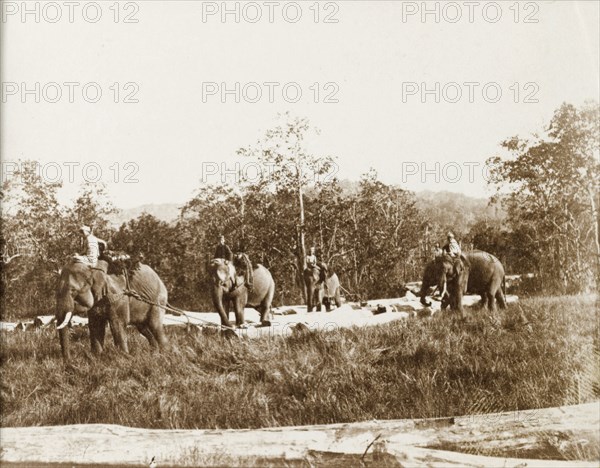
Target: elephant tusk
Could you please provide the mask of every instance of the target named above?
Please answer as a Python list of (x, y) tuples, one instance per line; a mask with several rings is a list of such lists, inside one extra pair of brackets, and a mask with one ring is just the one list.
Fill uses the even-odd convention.
[(67, 312), (63, 321), (60, 325), (57, 325), (56, 329), (58, 330), (62, 329), (67, 326), (72, 316), (72, 312)]
[(447, 292), (447, 283), (448, 282), (444, 281), (443, 290), (441, 294), (441, 295), (442, 300), (445, 296)]

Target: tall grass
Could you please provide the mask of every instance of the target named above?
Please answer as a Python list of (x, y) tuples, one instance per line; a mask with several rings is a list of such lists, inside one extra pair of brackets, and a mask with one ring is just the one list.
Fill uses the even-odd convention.
[(230, 339), (182, 330), (169, 330), (171, 349), (161, 354), (150, 352), (146, 340), (132, 329), (130, 333), (130, 356), (117, 352), (110, 342), (101, 358), (91, 356), (86, 328), (73, 330), (73, 366), (65, 369), (54, 329), (3, 334), (0, 354), (2, 369), (1, 394), (2, 426), (54, 425), (82, 423), (109, 423), (151, 428), (245, 428), (332, 423), (376, 419), (440, 417), (483, 411), (513, 411), (589, 401), (598, 398), (598, 331), (593, 297), (530, 298), (495, 314), (474, 310), (464, 322), (447, 315), (364, 328), (342, 329), (330, 332), (303, 332), (290, 337), (259, 340)]

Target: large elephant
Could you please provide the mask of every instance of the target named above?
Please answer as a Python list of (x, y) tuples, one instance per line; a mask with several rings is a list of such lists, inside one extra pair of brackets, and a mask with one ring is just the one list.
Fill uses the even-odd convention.
[(271, 306), (275, 291), (275, 283), (269, 270), (260, 264), (253, 267), (253, 288), (248, 292), (245, 275), (237, 273), (233, 263), (220, 259), (214, 259), (210, 265), (210, 270), (213, 281), (212, 295), (213, 303), (220, 316), (222, 326), (231, 327), (229, 320), (229, 307), (232, 306), (235, 313), (237, 327), (244, 325), (244, 307), (249, 306), (254, 307), (260, 314), (261, 323), (265, 325), (269, 324), (271, 319)]
[(475, 250), (464, 254), (458, 259), (454, 259), (446, 255), (439, 256), (425, 267), (420, 294), (422, 304), (429, 306), (425, 298), (430, 287), (438, 285), (442, 298), (442, 308), (448, 306), (462, 313), (462, 298), (464, 293), (480, 294), (481, 298), (480, 306), (486, 306), (491, 310), (495, 310), (496, 300), (501, 308), (506, 308), (506, 302), (502, 288), (505, 276), (504, 267), (496, 257), (484, 251)]
[[(56, 322), (63, 355), (66, 362), (70, 359), (69, 331), (67, 327), (73, 314), (87, 312), (92, 352), (97, 354), (102, 353), (107, 321), (110, 326), (115, 345), (123, 351), (128, 353), (126, 326), (133, 323), (148, 340), (152, 347), (163, 347), (168, 343), (163, 328), (164, 307), (167, 303), (167, 290), (162, 281), (153, 269), (146, 265), (142, 264), (126, 278), (125, 274), (108, 274), (108, 262), (100, 260), (95, 267), (76, 261), (69, 262), (61, 271), (56, 296), (57, 303)], [(127, 289), (135, 291), (143, 301), (125, 293)]]
[(337, 307), (341, 307), (341, 301), (340, 284), (339, 279), (336, 273), (329, 274), (325, 281), (327, 285), (327, 294), (325, 294), (325, 289), (320, 277), (320, 269), (316, 266), (305, 268), (303, 275), (306, 287), (307, 296), (307, 311), (312, 312), (315, 307), (318, 312), (321, 311), (323, 302), (325, 304), (327, 313), (331, 310), (331, 303), (334, 301)]

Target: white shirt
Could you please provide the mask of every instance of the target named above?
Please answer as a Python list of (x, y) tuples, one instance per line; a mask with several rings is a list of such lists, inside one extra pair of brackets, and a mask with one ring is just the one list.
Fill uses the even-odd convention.
[(312, 266), (316, 265), (317, 261), (316, 255), (308, 255), (306, 258), (306, 262), (308, 266)]

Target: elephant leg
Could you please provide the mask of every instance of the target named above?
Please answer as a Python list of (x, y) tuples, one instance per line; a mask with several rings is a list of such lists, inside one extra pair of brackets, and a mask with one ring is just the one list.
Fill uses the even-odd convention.
[(272, 309), (271, 302), (269, 302), (269, 305), (265, 304), (265, 305), (261, 314), (262, 316), (261, 323), (270, 325), (272, 318)]
[(312, 286), (307, 286), (307, 312), (312, 312), (313, 307), (314, 289)]
[(498, 288), (498, 289), (495, 295), (496, 300), (498, 304), (501, 309), (506, 309), (507, 306), (505, 297), (503, 292), (501, 288)]
[(153, 306), (150, 312), (149, 319), (147, 327), (152, 334), (157, 344), (160, 349), (164, 349), (168, 342), (164, 329), (163, 321), (164, 315), (164, 309), (160, 307)]
[(456, 311), (458, 307), (457, 306), (457, 300), (455, 296), (449, 294), (444, 297), (442, 297), (441, 304), (452, 311)]
[(126, 336), (126, 332), (125, 325), (122, 321), (118, 316), (114, 316), (109, 319), (110, 328), (116, 348), (117, 347), (123, 351), (123, 352), (128, 353), (128, 346)]
[(91, 347), (93, 353), (97, 355), (101, 354), (103, 350), (105, 335), (107, 318), (103, 317), (96, 313), (90, 313), (89, 316), (88, 327), (89, 327)]
[(272, 303), (275, 292), (274, 284), (272, 284), (270, 288), (269, 288), (265, 297), (262, 301), (259, 312), (260, 312), (261, 324), (266, 325), (270, 325), (272, 318)]
[(457, 285), (457, 286), (451, 295), (451, 299), (450, 300), (451, 304), (451, 309), (459, 313), (460, 317), (464, 319), (465, 318), (463, 304), (463, 290), (461, 285)]
[(464, 308), (463, 309), (462, 299), (462, 295), (460, 295), (457, 299), (455, 309), (459, 314), (462, 319), (466, 318), (465, 317)]
[(247, 302), (247, 292), (242, 292), (239, 296), (234, 299), (234, 311), (236, 319), (236, 326), (239, 327), (245, 324), (244, 309)]
[(149, 343), (152, 348), (156, 348), (158, 347), (158, 343), (150, 329), (146, 324), (138, 324), (136, 326), (139, 332), (147, 339)]
[(261, 325), (266, 326), (270, 326), (271, 324), (271, 314), (270, 305), (264, 302), (259, 306), (255, 309), (259, 312), (260, 316)]
[(341, 299), (340, 290), (339, 286), (336, 290), (335, 295), (335, 303), (337, 308), (341, 307)]
[(316, 310), (317, 312), (321, 312), (322, 311), (323, 295), (323, 290), (321, 289), (316, 291)]
[(214, 304), (221, 319), (221, 325), (227, 327), (231, 327), (229, 320), (229, 301), (225, 301), (224, 305), (224, 300), (222, 292), (218, 292), (214, 292), (213, 301)]
[(486, 300), (488, 308), (490, 311), (494, 311), (496, 310), (494, 293), (493, 293), (490, 291), (489, 290), (486, 294)]

